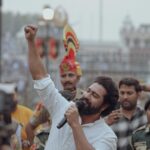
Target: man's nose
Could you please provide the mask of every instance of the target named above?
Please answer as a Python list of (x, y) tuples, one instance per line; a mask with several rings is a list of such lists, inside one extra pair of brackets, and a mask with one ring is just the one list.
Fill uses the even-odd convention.
[(126, 95), (125, 93), (123, 96), (124, 99), (127, 99), (128, 97), (127, 93)]
[(70, 80), (69, 76), (66, 75), (64, 79), (67, 81)]
[(87, 98), (91, 97), (91, 92), (86, 92), (85, 94), (85, 98), (89, 99)]

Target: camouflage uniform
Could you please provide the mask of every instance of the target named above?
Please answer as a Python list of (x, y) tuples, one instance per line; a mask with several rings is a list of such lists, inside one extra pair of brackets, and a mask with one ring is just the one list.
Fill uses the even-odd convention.
[(145, 125), (141, 127), (134, 131), (131, 137), (131, 145), (133, 149), (134, 150), (150, 150), (150, 125)]
[(77, 88), (76, 93), (76, 95), (74, 99), (80, 99), (82, 97), (84, 90), (83, 90), (79, 88)]
[(34, 149), (32, 150), (44, 150), (45, 149), (45, 145), (48, 138), (50, 132), (50, 128), (44, 128), (42, 129), (38, 132), (36, 134), (34, 140)]
[(61, 95), (67, 99), (69, 101), (75, 101), (79, 99), (80, 99), (83, 94), (84, 91), (82, 89), (78, 88), (76, 90), (72, 92), (63, 90), (64, 91), (60, 91)]

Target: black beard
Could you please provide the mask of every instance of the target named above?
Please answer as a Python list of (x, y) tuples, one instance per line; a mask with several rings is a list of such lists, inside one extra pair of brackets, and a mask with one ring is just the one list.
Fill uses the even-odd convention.
[(121, 107), (125, 110), (130, 111), (136, 108), (136, 105), (135, 105), (131, 103), (130, 104), (129, 106), (125, 106), (122, 101), (121, 103)]
[(84, 107), (81, 108), (79, 112), (81, 116), (84, 115), (93, 115), (99, 113), (100, 113), (101, 107), (101, 106), (96, 107), (92, 107), (90, 103), (88, 103), (88, 99), (84, 98), (80, 98), (82, 99), (79, 99), (79, 101), (83, 101), (85, 103)]

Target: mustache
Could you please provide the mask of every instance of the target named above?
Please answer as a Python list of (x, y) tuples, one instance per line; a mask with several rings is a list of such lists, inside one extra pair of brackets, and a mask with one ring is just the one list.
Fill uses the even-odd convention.
[(78, 100), (84, 102), (85, 106), (90, 106), (90, 104), (91, 104), (87, 98), (83, 97)]
[(88, 99), (84, 97), (82, 97), (78, 100), (83, 101), (88, 101)]
[(73, 84), (71, 82), (67, 81), (63, 84), (65, 85), (70, 84)]
[(119, 103), (130, 102), (129, 100), (128, 100), (124, 100)]

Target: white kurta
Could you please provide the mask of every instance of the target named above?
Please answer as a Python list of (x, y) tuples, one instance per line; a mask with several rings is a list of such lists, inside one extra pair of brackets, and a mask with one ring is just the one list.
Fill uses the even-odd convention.
[[(34, 83), (34, 88), (36, 89), (44, 103), (47, 109), (51, 115), (52, 120), (52, 124), (50, 133), (46, 146), (45, 150), (76, 150), (73, 136), (72, 131), (69, 125), (65, 124), (61, 129), (57, 129), (57, 125), (63, 117), (65, 112), (70, 105), (70, 103), (63, 97), (61, 95), (55, 87), (53, 81), (49, 78), (51, 77), (47, 77), (40, 80), (35, 80)], [(116, 150), (117, 137), (116, 136), (112, 130), (105, 122), (102, 118), (101, 119), (96, 121), (93, 123), (86, 124), (82, 125), (83, 129), (83, 130), (88, 141), (95, 149), (96, 150)]]

